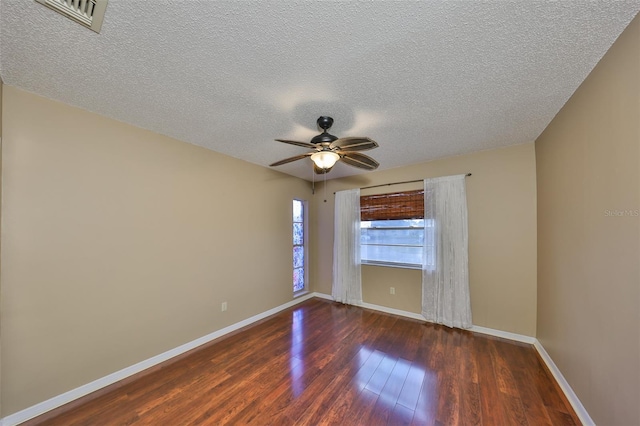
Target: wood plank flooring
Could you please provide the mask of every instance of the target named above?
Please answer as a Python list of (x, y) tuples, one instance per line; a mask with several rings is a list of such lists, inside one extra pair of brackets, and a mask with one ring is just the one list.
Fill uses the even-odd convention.
[(27, 425), (214, 425), (220, 424), (295, 425), (580, 425), (578, 418), (532, 346), (316, 299), (311, 299), (249, 328), (211, 343), (139, 376), (29, 421)]

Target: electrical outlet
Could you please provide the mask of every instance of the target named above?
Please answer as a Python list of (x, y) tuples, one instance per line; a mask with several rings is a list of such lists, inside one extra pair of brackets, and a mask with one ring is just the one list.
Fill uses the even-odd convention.
[(391, 295), (395, 295), (395, 287), (390, 287), (390, 293)]
[(225, 301), (226, 302), (222, 302), (221, 306), (221, 310), (222, 312), (227, 311), (227, 302)]

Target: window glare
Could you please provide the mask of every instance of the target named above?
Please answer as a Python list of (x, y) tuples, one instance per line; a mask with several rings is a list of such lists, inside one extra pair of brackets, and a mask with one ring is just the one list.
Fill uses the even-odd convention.
[(433, 255), (429, 249), (433, 244), (433, 229), (434, 223), (432, 219), (408, 219), (404, 220), (385, 220), (361, 221), (361, 259), (363, 263), (411, 266), (420, 266), (423, 262), (425, 239), (427, 248), (427, 264), (431, 263)]
[(293, 221), (296, 222), (303, 222), (303, 202), (299, 200), (293, 200)]
[(372, 228), (395, 227), (415, 227), (422, 228), (424, 225), (424, 219), (406, 219), (404, 220), (388, 220), (366, 221), (361, 221), (361, 228)]

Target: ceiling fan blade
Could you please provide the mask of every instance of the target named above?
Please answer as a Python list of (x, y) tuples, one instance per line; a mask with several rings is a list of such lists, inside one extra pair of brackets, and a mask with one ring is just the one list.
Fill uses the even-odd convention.
[(310, 156), (314, 153), (308, 153), (300, 155), (299, 155), (281, 160), (272, 164), (270, 164), (270, 167), (278, 166), (305, 158)]
[(348, 165), (367, 170), (374, 170), (380, 165), (377, 161), (366, 155), (354, 152), (350, 152), (342, 153), (338, 151), (341, 157), (341, 161)]
[(344, 137), (336, 140), (329, 145), (331, 149), (337, 148), (342, 151), (346, 151), (350, 152), (355, 151), (361, 151), (373, 149), (378, 147), (377, 143), (371, 139), (366, 137)]
[(317, 167), (317, 166), (314, 162), (313, 164), (314, 170), (316, 174), (325, 174), (329, 172), (333, 167), (333, 166), (329, 168), (324, 169)]
[(279, 139), (275, 139), (276, 141), (289, 144), (307, 148), (316, 149), (318, 149), (318, 146), (310, 143), (297, 141)]

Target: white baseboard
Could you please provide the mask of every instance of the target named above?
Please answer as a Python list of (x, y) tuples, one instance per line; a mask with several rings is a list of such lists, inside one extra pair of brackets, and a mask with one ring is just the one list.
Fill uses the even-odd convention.
[[(332, 296), (322, 293), (313, 292), (304, 295), (284, 304), (219, 330), (175, 348), (101, 378), (0, 419), (0, 426), (14, 426), (117, 382), (200, 346), (239, 329), (314, 297), (330, 300), (334, 300)], [(470, 331), (522, 342), (533, 344), (555, 378), (584, 425), (594, 425), (593, 421), (551, 358), (536, 338), (478, 326), (473, 326)], [(368, 303), (362, 303), (360, 307), (419, 320), (424, 320), (423, 315), (410, 312)]]
[(536, 339), (534, 343), (534, 346), (549, 369), (572, 406), (583, 425), (588, 426), (595, 426), (595, 422), (591, 418), (587, 411), (573, 390), (540, 342)]
[(224, 328), (138, 363), (81, 386), (10, 415), (0, 420), (0, 426), (14, 426), (96, 391), (147, 369), (232, 332), (314, 297), (315, 293), (308, 293), (284, 304)]
[(469, 330), (473, 332), (489, 335), (496, 337), (504, 338), (510, 340), (516, 341), (529, 344), (533, 344), (537, 340), (533, 337), (519, 334), (480, 326), (473, 325)]
[[(468, 330), (474, 332), (494, 336), (525, 343), (532, 344), (537, 340), (533, 337), (484, 327), (474, 325)], [(396, 315), (419, 320), (426, 321), (424, 317), (420, 314), (388, 307), (364, 302), (358, 306), (369, 309)], [(330, 300), (334, 300), (331, 295), (320, 293), (314, 293), (314, 296)]]
[(420, 314), (414, 313), (407, 311), (397, 309), (363, 302), (360, 306), (369, 309), (396, 315), (414, 319), (425, 321), (425, 318)]
[(330, 295), (322, 293), (315, 292), (313, 293), (314, 297), (316, 297), (324, 299), (333, 301), (335, 299)]

